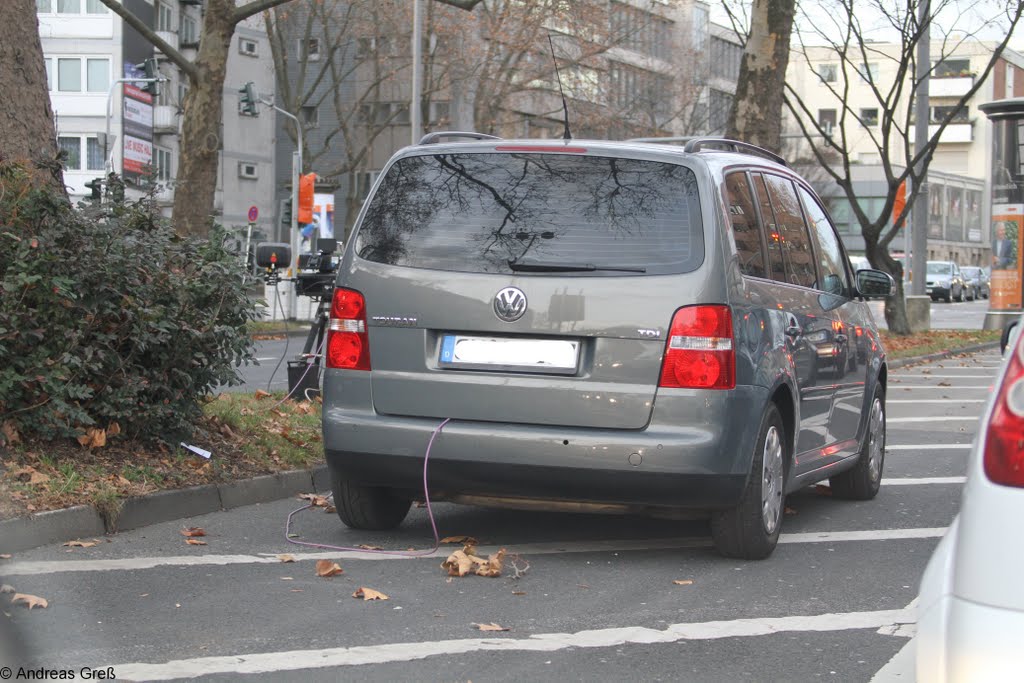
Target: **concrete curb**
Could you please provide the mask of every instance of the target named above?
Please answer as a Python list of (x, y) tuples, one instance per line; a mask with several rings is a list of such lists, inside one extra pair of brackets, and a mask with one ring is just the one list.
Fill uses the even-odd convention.
[(149, 525), (242, 506), (282, 499), (301, 493), (327, 489), (329, 479), (326, 464), (314, 468), (284, 472), (216, 485), (212, 484), (159, 492), (125, 500), (118, 512), (104, 517), (91, 506), (79, 506), (0, 521), (0, 552), (9, 553), (69, 540), (140, 528)]
[(999, 342), (987, 342), (925, 355), (893, 360), (888, 363), (890, 369), (900, 368), (919, 363), (945, 359), (957, 355), (982, 351), (999, 348)]

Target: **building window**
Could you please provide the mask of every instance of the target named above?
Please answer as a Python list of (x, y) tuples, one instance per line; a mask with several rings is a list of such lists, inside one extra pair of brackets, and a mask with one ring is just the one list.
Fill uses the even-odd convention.
[[(64, 165), (66, 170), (71, 171), (94, 170), (102, 170), (104, 166), (103, 154), (96, 137), (74, 136), (59, 136), (58, 143), (60, 148), (66, 155)], [(86, 149), (83, 155), (83, 145)]]
[(179, 35), (181, 46), (193, 46), (198, 45), (198, 34), (196, 21), (191, 17), (183, 14), (180, 19), (180, 24)]
[(709, 132), (724, 132), (732, 106), (733, 99), (733, 95), (727, 92), (711, 89), (709, 90), (709, 98), (708, 127)]
[(712, 75), (734, 82), (738, 79), (743, 52), (742, 46), (719, 37), (711, 36), (709, 44), (709, 64)]
[(609, 104), (621, 111), (648, 115), (653, 114), (657, 117), (667, 116), (671, 108), (672, 86), (670, 78), (661, 74), (614, 62), (609, 66), (610, 92)]
[(972, 75), (970, 68), (970, 59), (949, 59), (940, 61), (935, 65), (933, 75), (939, 78), (968, 76)]
[(878, 125), (878, 108), (862, 108), (860, 111), (860, 117), (862, 125), (867, 126), (874, 126)]
[[(660, 59), (668, 59), (671, 51), (672, 22), (657, 15), (622, 2), (612, 2), (610, 18), (611, 40), (616, 45)], [(694, 22), (697, 24), (699, 11), (694, 10)], [(702, 36), (707, 34), (705, 29)]]
[(48, 90), (52, 92), (54, 89), (53, 66), (53, 60), (49, 58), (45, 58), (44, 61), (47, 80)]
[(879, 67), (878, 63), (861, 63), (858, 67), (858, 73), (864, 81), (873, 83), (877, 82), (879, 74)]
[(837, 74), (838, 72), (837, 65), (833, 63), (826, 64), (820, 64), (817, 69), (817, 73), (822, 82), (829, 83), (833, 83), (837, 81)]
[[(36, 0), (37, 12), (43, 14), (82, 14), (82, 4), (81, 0)], [(109, 12), (106, 6), (99, 0), (85, 0), (85, 14), (105, 14)]]
[(319, 112), (317, 106), (303, 106), (301, 109), (301, 118), (305, 128), (315, 128), (319, 126)]
[(320, 45), (320, 40), (317, 38), (313, 38), (302, 41), (303, 48), (302, 53), (307, 61), (319, 61), (321, 56)]
[(239, 37), (239, 52), (244, 55), (255, 57), (258, 56), (258, 42), (247, 38)]
[(380, 172), (379, 170), (377, 171), (367, 171), (357, 173), (356, 180), (356, 194), (359, 199), (365, 199)]
[(99, 0), (86, 0), (86, 14), (105, 14), (109, 12), (109, 9)]
[(171, 151), (154, 146), (154, 171), (155, 177), (158, 182), (169, 182), (173, 177)]
[(170, 32), (174, 30), (173, 21), (173, 13), (171, 7), (162, 3), (158, 3), (156, 11), (156, 31)]
[(958, 108), (955, 106), (936, 106), (931, 108), (932, 112), (931, 121), (935, 123), (940, 123), (948, 117), (952, 115), (949, 123), (965, 123), (969, 122), (969, 113), (967, 107)]
[[(57, 64), (57, 92), (81, 92), (106, 93), (110, 84), (110, 60), (105, 58), (69, 58), (62, 57), (56, 58)], [(51, 60), (45, 59), (48, 80), (52, 90), (53, 78)]]
[(245, 179), (258, 179), (258, 165), (253, 162), (243, 162), (238, 162), (238, 177)]
[(56, 0), (57, 4), (57, 14), (77, 14), (81, 13), (81, 4), (80, 0)]
[(826, 135), (831, 135), (832, 131), (836, 124), (836, 119), (837, 111), (834, 109), (819, 109), (817, 121), (820, 127), (822, 128)]

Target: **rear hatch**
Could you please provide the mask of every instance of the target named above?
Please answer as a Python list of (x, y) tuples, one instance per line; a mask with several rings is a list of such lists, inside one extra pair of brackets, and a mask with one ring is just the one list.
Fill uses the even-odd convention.
[(642, 428), (650, 419), (669, 324), (676, 307), (694, 302), (707, 285), (696, 271), (704, 261), (704, 237), (695, 174), (683, 165), (610, 156), (503, 151), (449, 153), (403, 157), (390, 167), (367, 206), (355, 238), (354, 254), (339, 284), (362, 292), (366, 302), (373, 402), (376, 412), (393, 415), (603, 428)]

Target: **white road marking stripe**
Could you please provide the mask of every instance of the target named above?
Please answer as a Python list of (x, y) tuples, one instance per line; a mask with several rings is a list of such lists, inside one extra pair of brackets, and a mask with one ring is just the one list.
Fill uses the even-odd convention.
[(883, 479), (881, 483), (884, 485), (923, 485), (946, 484), (964, 484), (967, 478), (963, 476), (954, 476), (952, 477), (912, 478), (895, 478)]
[(954, 416), (911, 417), (901, 417), (897, 418), (889, 417), (885, 418), (887, 423), (920, 423), (943, 422), (958, 420), (965, 421), (976, 421), (980, 419), (980, 415), (958, 415)]
[(923, 373), (905, 374), (899, 376), (900, 379), (906, 378), (911, 379), (927, 379), (931, 378), (954, 379), (991, 379), (995, 377), (997, 373), (977, 374), (945, 374)]
[[(26, 561), (10, 563), (2, 568), (3, 576), (32, 575), (103, 571), (131, 571), (173, 566), (213, 566), (281, 563), (275, 554), (243, 555), (209, 555), (146, 557), (98, 560)], [(528, 544), (505, 544), (509, 551), (525, 555), (639, 551), (705, 547), (712, 543), (707, 537), (677, 538), (568, 542), (551, 542)], [(787, 544), (806, 543), (821, 543), (941, 537), (946, 528), (875, 530), (782, 534), (778, 542)], [(442, 548), (429, 555), (411, 557), (403, 555), (352, 551), (336, 551), (313, 553), (289, 553), (298, 561), (309, 561), (323, 559), (380, 561), (385, 560), (436, 559), (446, 557), (455, 546)], [(482, 557), (497, 552), (500, 546), (482, 546), (477, 549)]]
[(358, 666), (413, 661), (441, 655), (457, 655), (475, 652), (552, 652), (573, 648), (605, 648), (633, 644), (664, 644), (690, 640), (714, 640), (726, 638), (763, 636), (784, 632), (829, 632), (859, 629), (874, 629), (916, 622), (915, 611), (909, 607), (901, 610), (837, 613), (803, 616), (756, 618), (673, 624), (662, 630), (640, 626), (589, 630), (572, 633), (555, 633), (537, 634), (521, 638), (498, 637), (398, 643), (313, 650), (298, 650), (183, 659), (160, 664), (130, 663), (113, 665), (119, 680), (166, 680), (218, 674), (252, 674), (346, 666)]
[(902, 389), (937, 389), (948, 390), (981, 389), (988, 390), (992, 389), (991, 385), (957, 385), (941, 386), (937, 384), (906, 384), (894, 382), (890, 384), (889, 389), (890, 392)]
[(899, 445), (886, 445), (886, 451), (907, 451), (930, 450), (967, 450), (971, 448), (973, 444), (924, 444), (910, 445), (903, 444)]
[(892, 399), (886, 398), (886, 404), (954, 404), (977, 403), (984, 403), (989, 399), (928, 399), (924, 400), (916, 399)]
[(258, 357), (254, 359), (261, 362), (265, 361), (278, 360), (280, 359), (277, 357)]

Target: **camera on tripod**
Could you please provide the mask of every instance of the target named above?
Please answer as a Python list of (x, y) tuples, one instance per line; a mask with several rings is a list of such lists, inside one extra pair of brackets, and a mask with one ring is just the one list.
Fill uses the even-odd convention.
[(325, 238), (317, 239), (317, 252), (310, 254), (300, 254), (298, 263), (299, 269), (296, 279), (296, 294), (303, 296), (308, 296), (312, 298), (322, 298), (329, 297), (332, 291), (337, 268), (334, 255), (337, 248), (337, 240)]

